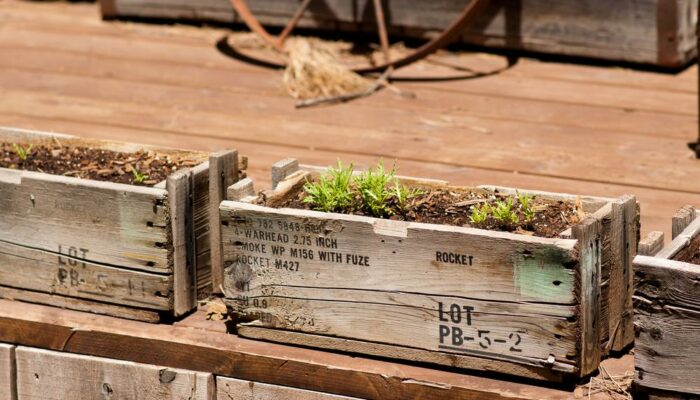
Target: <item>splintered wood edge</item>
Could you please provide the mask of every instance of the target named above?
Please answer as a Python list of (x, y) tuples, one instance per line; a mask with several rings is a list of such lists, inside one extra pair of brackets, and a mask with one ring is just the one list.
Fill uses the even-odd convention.
[(671, 244), (656, 254), (656, 257), (666, 259), (671, 259), (682, 250), (688, 246), (694, 238), (700, 234), (700, 218), (696, 218), (679, 234), (672, 240)]
[(652, 231), (645, 237), (640, 240), (638, 254), (645, 256), (653, 256), (660, 252), (663, 247), (665, 237), (664, 232), (658, 231)]
[(223, 282), (223, 252), (221, 240), (221, 230), (219, 214), (219, 208), (221, 201), (225, 200), (227, 188), (239, 180), (239, 175), (238, 154), (237, 150), (224, 150), (211, 155), (209, 159), (209, 217), (211, 260), (211, 271), (212, 293), (221, 293), (221, 286)]
[(567, 377), (576, 373), (575, 367), (569, 364), (556, 362), (552, 364), (545, 364), (539, 360), (522, 357), (517, 357), (517, 363), (511, 357), (500, 359), (498, 355), (489, 355), (488, 358), (476, 356), (457, 354), (447, 354), (429, 350), (350, 339), (275, 329), (243, 324), (238, 324), (237, 329), (238, 334), (243, 337), (280, 343), (374, 356), (397, 359), (397, 354), (401, 354), (400, 360), (435, 364), (463, 369), (491, 371), (533, 379), (557, 382), (563, 382)]
[(696, 219), (697, 213), (695, 209), (692, 205), (684, 205), (677, 211), (672, 218), (672, 239), (674, 239), (684, 231), (692, 221)]
[(170, 222), (173, 252), (172, 257), (173, 287), (174, 300), (173, 309), (175, 316), (179, 316), (188, 312), (196, 306), (196, 300), (194, 280), (195, 269), (188, 257), (188, 253), (192, 245), (190, 231), (193, 225), (186, 220), (191, 216), (190, 195), (190, 187), (192, 171), (188, 169), (184, 169), (171, 174), (167, 180)]
[(237, 201), (241, 201), (246, 198), (255, 196), (254, 182), (249, 178), (245, 178), (229, 186), (226, 191), (226, 200)]

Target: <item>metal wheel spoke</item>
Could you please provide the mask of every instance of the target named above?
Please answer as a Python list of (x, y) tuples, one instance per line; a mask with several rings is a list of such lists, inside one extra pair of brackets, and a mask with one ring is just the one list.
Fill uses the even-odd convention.
[(291, 33), (302, 16), (310, 4), (311, 0), (303, 0), (303, 1), (299, 8), (295, 12), (291, 20), (287, 24), (283, 30), (280, 34), (277, 39), (277, 43), (282, 46), (287, 38)]
[(389, 43), (384, 12), (382, 4), (382, 0), (374, 0), (373, 2), (374, 4), (375, 16), (377, 24), (380, 43), (384, 57), (384, 63), (389, 65), (390, 61), (389, 48)]

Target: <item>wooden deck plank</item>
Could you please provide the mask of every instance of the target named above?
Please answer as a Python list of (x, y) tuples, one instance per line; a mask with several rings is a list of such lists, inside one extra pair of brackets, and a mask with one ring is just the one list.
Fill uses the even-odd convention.
[[(400, 129), (375, 127), (366, 118), (367, 127), (338, 126), (309, 119), (289, 121), (291, 117), (259, 113), (255, 115), (211, 112), (197, 106), (196, 93), (181, 93), (168, 87), (148, 88), (120, 83), (109, 84), (102, 80), (90, 80), (60, 76), (55, 77), (13, 71), (0, 74), (0, 81), (12, 95), (2, 98), (0, 106), (3, 110), (30, 115), (48, 115), (59, 118), (80, 115), (87, 121), (96, 122), (105, 118), (134, 126), (159, 129), (170, 128), (196, 135), (203, 134), (235, 138), (240, 141), (270, 144), (288, 144), (292, 147), (307, 146), (321, 150), (423, 161), (435, 161), (452, 165), (478, 167), (495, 171), (517, 171), (524, 174), (575, 179), (591, 182), (610, 183), (694, 193), (700, 191), (700, 184), (692, 179), (700, 168), (683, 142), (658, 138), (585, 129), (563, 128), (555, 126), (534, 126), (518, 122), (473, 120), (479, 129), (468, 130), (463, 127), (443, 127), (429, 132), (411, 125), (401, 126), (405, 121), (387, 116), (376, 123), (394, 120)], [(49, 93), (16, 92), (11, 88), (20, 86), (44, 90)], [(610, 169), (608, 164), (612, 158), (618, 161), (616, 168)], [(76, 96), (62, 96), (55, 91), (76, 93)], [(671, 160), (658, 157), (661, 148)], [(331, 128), (334, 141), (325, 140)], [(292, 145), (289, 140), (290, 134), (296, 137)], [(157, 100), (164, 104), (154, 106)]]
[[(218, 333), (224, 321), (205, 321), (206, 314), (198, 312), (188, 318), (193, 320), (191, 326), (180, 324), (176, 326), (149, 324), (4, 300), (0, 300), (0, 341), (39, 348), (148, 364), (206, 372), (227, 377), (353, 397), (396, 399), (410, 398), (423, 399), (435, 398), (448, 399), (539, 399), (543, 400), (589, 398), (585, 385), (577, 388), (547, 388), (521, 382), (507, 381), (472, 375), (439, 370), (242, 339), (234, 335)], [(632, 368), (630, 356), (621, 359), (606, 361), (605, 366), (612, 375), (621, 375)], [(606, 395), (592, 394), (591, 399), (602, 400)]]

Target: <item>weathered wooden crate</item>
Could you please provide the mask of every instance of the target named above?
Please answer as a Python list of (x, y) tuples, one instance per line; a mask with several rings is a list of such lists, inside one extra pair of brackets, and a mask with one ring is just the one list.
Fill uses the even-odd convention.
[(700, 376), (697, 369), (700, 364), (700, 292), (700, 265), (674, 260), (697, 246), (700, 239), (700, 219), (694, 207), (687, 206), (680, 209), (673, 218), (673, 240), (669, 246), (663, 247), (663, 233), (653, 232), (640, 242), (639, 255), (634, 260), (635, 283), (634, 304), (636, 337), (635, 346), (635, 382), (638, 387), (655, 391), (659, 390), (671, 392), (660, 394), (661, 398), (700, 398)]
[[(553, 380), (584, 376), (597, 369), (601, 358), (613, 349), (622, 349), (633, 341), (631, 310), (631, 264), (638, 238), (638, 212), (635, 198), (628, 196), (618, 199), (580, 197), (587, 218), (555, 239), (477, 229), (407, 222), (285, 208), (277, 209), (253, 204), (257, 200), (250, 180), (244, 179), (228, 189), (229, 200), (221, 204), (222, 240), (225, 270), (224, 289), (228, 304), (238, 316), (237, 332), (245, 337), (472, 369), (501, 372), (531, 378)], [(269, 203), (280, 199), (320, 169), (300, 166), (293, 160), (286, 160), (273, 167), (273, 190), (263, 193)], [(535, 192), (538, 196), (556, 199), (576, 199), (571, 195)], [(401, 178), (422, 185), (445, 185), (440, 181)], [(502, 193), (515, 189), (497, 188)]]
[[(213, 261), (220, 261), (218, 205), (224, 197), (225, 187), (238, 180), (237, 152), (225, 151), (214, 154), (157, 149), (159, 153), (186, 156), (199, 163), (194, 167), (181, 169), (153, 187), (136, 186), (10, 169), (0, 167), (0, 296), (10, 298), (136, 319), (156, 321), (167, 315), (180, 316), (196, 307), (197, 298), (207, 297), (221, 282), (213, 282), (212, 268), (222, 267)], [(77, 137), (0, 127), (0, 141), (15, 143), (39, 143), (58, 139), (63, 144), (75, 144), (118, 151), (132, 152), (140, 149), (157, 150), (146, 146), (81, 139)]]
[[(695, 57), (697, 43), (695, 29), (697, 22), (698, 0), (619, 0), (612, 2), (605, 0), (548, 1), (538, 0), (493, 0), (487, 11), (464, 31), (462, 42), (491, 47), (649, 64), (674, 68), (689, 64)], [(240, 22), (228, 0), (201, 0), (196, 2), (179, 0), (100, 0), (103, 17), (131, 17), (226, 22)], [(465, 1), (446, 0), (436, 1), (395, 0), (385, 3), (388, 24), (393, 34), (410, 37), (426, 38), (447, 27), (465, 6)], [(312, 3), (310, 9), (299, 22), (300, 27), (334, 31), (358, 32), (376, 29), (371, 1), (326, 0)], [(257, 0), (248, 2), (251, 9), (263, 24), (285, 26), (300, 2), (281, 0)]]

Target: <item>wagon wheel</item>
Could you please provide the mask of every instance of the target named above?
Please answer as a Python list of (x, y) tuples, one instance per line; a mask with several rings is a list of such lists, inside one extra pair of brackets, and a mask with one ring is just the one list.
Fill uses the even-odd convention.
[[(356, 73), (368, 73), (382, 71), (388, 68), (399, 68), (405, 66), (421, 59), (449, 44), (462, 31), (465, 26), (487, 6), (490, 0), (470, 0), (461, 13), (447, 28), (434, 38), (408, 54), (395, 59), (391, 59), (389, 48), (389, 42), (383, 8), (381, 0), (373, 0), (373, 4), (377, 23), (377, 30), (383, 56), (383, 62), (378, 65), (370, 65), (353, 68)], [(275, 36), (269, 33), (252, 13), (249, 8), (246, 0), (229, 0), (240, 17), (249, 28), (267, 43), (284, 54), (284, 43), (295, 28), (301, 18), (312, 0), (302, 0), (300, 5), (279, 35)], [(283, 64), (272, 62), (266, 60), (262, 63), (283, 68)]]

